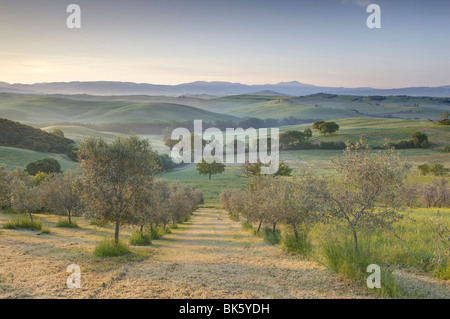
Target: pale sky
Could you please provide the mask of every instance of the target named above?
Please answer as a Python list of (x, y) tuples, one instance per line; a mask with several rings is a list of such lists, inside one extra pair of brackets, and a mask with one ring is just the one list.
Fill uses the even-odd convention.
[[(0, 81), (19, 83), (108, 80), (160, 84), (176, 84), (197, 81), (225, 81), (249, 84), (262, 84), (296, 80), (305, 83), (330, 86), (392, 88), (397, 87), (450, 85), (450, 0), (419, 1), (415, 0), (282, 0), (88, 0), (0, 0)], [(366, 6), (372, 2), (381, 6), (381, 29), (368, 29)], [(81, 29), (68, 29), (66, 8), (71, 2), (81, 6)]]

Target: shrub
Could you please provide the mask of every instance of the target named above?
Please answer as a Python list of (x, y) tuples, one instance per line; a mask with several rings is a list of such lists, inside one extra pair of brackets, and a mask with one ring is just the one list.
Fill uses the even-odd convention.
[(72, 221), (70, 224), (68, 220), (59, 220), (56, 225), (56, 227), (67, 228), (77, 228), (79, 227), (76, 222)]
[(99, 257), (110, 257), (121, 256), (130, 253), (129, 246), (120, 240), (119, 241), (117, 245), (115, 244), (114, 239), (110, 239), (106, 238), (99, 242), (98, 243), (94, 251), (94, 256)]
[(248, 221), (242, 221), (241, 224), (242, 228), (247, 231), (249, 231), (253, 230), (253, 225)]
[(97, 219), (94, 219), (90, 220), (89, 224), (92, 225), (102, 227), (106, 227), (107, 225), (107, 223), (103, 221)]
[(52, 158), (45, 158), (28, 164), (25, 170), (29, 175), (35, 176), (38, 172), (42, 172), (47, 174), (52, 173), (60, 173), (61, 171), (61, 167), (58, 161)]
[(26, 217), (22, 217), (22, 218), (16, 220), (12, 220), (3, 225), (4, 230), (5, 229), (24, 229), (37, 230), (41, 230), (42, 228), (42, 223), (38, 220), (31, 221), (30, 219)]
[(43, 234), (50, 234), (51, 232), (49, 228), (45, 226), (42, 226), (41, 231), (40, 233)]
[(173, 224), (168, 227), (171, 229), (179, 229), (179, 228), (177, 224)]
[(265, 241), (273, 245), (278, 244), (280, 243), (281, 239), (281, 233), (278, 229), (274, 232), (268, 227), (264, 227), (263, 230), (263, 236)]
[(131, 245), (146, 246), (151, 245), (151, 234), (147, 232), (143, 232), (139, 230), (138, 230), (134, 232), (133, 232), (130, 239), (130, 243)]
[(154, 240), (159, 239), (164, 235), (164, 231), (162, 227), (154, 227), (150, 232), (150, 238)]
[(304, 256), (309, 255), (312, 250), (312, 245), (306, 233), (299, 234), (298, 238), (297, 238), (292, 234), (287, 233), (282, 236), (281, 244), (281, 248), (286, 251), (296, 253)]

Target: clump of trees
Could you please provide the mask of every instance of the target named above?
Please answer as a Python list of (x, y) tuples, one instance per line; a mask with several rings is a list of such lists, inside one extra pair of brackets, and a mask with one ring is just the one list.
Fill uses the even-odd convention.
[(412, 136), (410, 140), (403, 140), (397, 143), (388, 143), (389, 148), (390, 147), (394, 147), (397, 149), (421, 148), (428, 148), (430, 145), (428, 138), (428, 137), (425, 133), (417, 132), (412, 135)]
[[(248, 160), (240, 166), (240, 173), (242, 177), (246, 177), (261, 176), (261, 168), (265, 166), (267, 167), (270, 166), (270, 163), (266, 164), (264, 164), (260, 161), (259, 160), (255, 163), (250, 163)], [(278, 171), (274, 174), (272, 175), (277, 176), (291, 176), (293, 169), (286, 164), (285, 162), (281, 161), (280, 160)]]
[(450, 171), (450, 169), (449, 168), (445, 168), (443, 164), (441, 164), (437, 163), (432, 165), (426, 164), (422, 164), (417, 167), (421, 174), (421, 175), (425, 176), (429, 174), (431, 174), (435, 176), (443, 176), (447, 175)]
[(339, 126), (336, 122), (328, 121), (317, 121), (313, 123), (312, 128), (319, 131), (321, 134), (325, 135), (327, 134), (331, 135), (339, 130)]
[(447, 111), (443, 111), (441, 116), (441, 120), (437, 122), (441, 125), (450, 125), (449, 113)]
[(39, 160), (29, 163), (26, 167), (25, 171), (30, 175), (34, 176), (40, 172), (47, 174), (54, 173), (60, 173), (61, 171), (61, 166), (57, 160), (52, 158), (45, 158), (40, 160)]
[(303, 142), (308, 141), (312, 136), (312, 130), (308, 128), (303, 131), (291, 130), (290, 130), (280, 134), (279, 136), (280, 146), (283, 147), (291, 147)]

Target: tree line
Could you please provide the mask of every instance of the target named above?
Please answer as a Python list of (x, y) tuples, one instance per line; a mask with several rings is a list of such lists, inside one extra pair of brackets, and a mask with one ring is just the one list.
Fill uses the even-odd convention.
[(53, 173), (47, 174), (40, 172), (33, 176), (20, 169), (10, 172), (0, 165), (0, 204), (3, 209), (11, 208), (18, 212), (25, 213), (33, 220), (33, 213), (48, 210), (57, 213), (66, 212), (71, 224), (73, 214), (83, 214), (87, 217), (115, 224), (114, 239), (116, 246), (119, 242), (120, 226), (133, 225), (141, 228), (161, 225), (165, 228), (171, 223), (186, 220), (190, 215), (203, 201), (203, 194), (193, 187), (170, 184), (162, 180), (155, 179), (155, 174), (161, 170), (158, 154), (151, 147), (147, 140), (133, 136), (129, 137), (117, 137), (111, 144), (100, 138), (88, 138), (81, 142), (78, 154), (80, 172), (68, 171), (64, 173)]
[(355, 252), (359, 250), (358, 239), (361, 233), (366, 233), (379, 229), (389, 229), (396, 220), (402, 219), (405, 206), (416, 204), (417, 197), (421, 196), (429, 205), (446, 206), (450, 205), (450, 191), (447, 187), (447, 180), (434, 181), (429, 185), (420, 186), (408, 184), (406, 179), (411, 166), (401, 160), (394, 148), (388, 148), (375, 152), (369, 148), (365, 140), (361, 139), (359, 142), (347, 145), (342, 156), (336, 157), (332, 161), (338, 174), (331, 176), (319, 176), (306, 169), (298, 176), (291, 177), (275, 176), (253, 176), (246, 190), (230, 189), (222, 190), (220, 202), (234, 220), (240, 219), (252, 224), (256, 224), (256, 233), (260, 232), (262, 226), (267, 225), (274, 234), (279, 224), (287, 225), (298, 241), (304, 241), (310, 229), (318, 223), (331, 223), (346, 225), (352, 236)]

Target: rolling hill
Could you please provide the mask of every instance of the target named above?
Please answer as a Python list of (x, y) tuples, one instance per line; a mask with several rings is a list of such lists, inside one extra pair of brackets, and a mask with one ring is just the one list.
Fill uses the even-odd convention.
[(4, 146), (27, 149), (44, 152), (70, 154), (74, 143), (72, 140), (55, 135), (20, 123), (5, 119), (0, 119), (0, 145)]
[(0, 93), (0, 117), (7, 118), (12, 120), (30, 123), (55, 123), (60, 122), (83, 123), (89, 123), (98, 124), (124, 122), (147, 123), (159, 121), (182, 121), (200, 119), (207, 121), (222, 120), (236, 120), (235, 116), (223, 114), (219, 114), (206, 110), (187, 105), (165, 102), (143, 102), (143, 103), (123, 101), (93, 100), (77, 99), (77, 95), (73, 97), (63, 96), (31, 95), (27, 95), (7, 93)]

